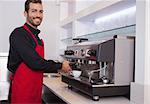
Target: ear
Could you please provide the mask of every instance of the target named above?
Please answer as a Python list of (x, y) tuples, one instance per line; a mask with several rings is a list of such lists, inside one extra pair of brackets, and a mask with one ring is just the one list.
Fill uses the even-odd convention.
[(24, 15), (27, 19), (27, 13), (28, 12), (24, 11)]

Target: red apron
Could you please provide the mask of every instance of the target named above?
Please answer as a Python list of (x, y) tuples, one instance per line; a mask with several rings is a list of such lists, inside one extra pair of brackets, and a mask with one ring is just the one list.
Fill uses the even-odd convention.
[[(41, 71), (34, 71), (30, 68), (23, 62), (22, 62), (17, 69), (14, 76), (13, 77), (11, 91), (12, 92), (11, 95), (11, 103), (26, 103), (26, 104), (31, 103), (38, 104), (36, 103), (40, 104), (39, 103), (41, 104), (42, 102), (41, 98), (42, 92), (43, 75), (43, 72)], [(25, 30), (29, 32), (29, 33), (32, 37), (36, 43), (36, 47), (35, 49), (38, 54), (42, 57), (44, 58), (44, 43), (43, 46), (39, 45), (38, 42), (35, 37), (32, 33), (25, 24), (24, 26), (23, 26)], [(42, 42), (43, 44), (43, 41)], [(30, 56), (29, 57), (30, 59)]]

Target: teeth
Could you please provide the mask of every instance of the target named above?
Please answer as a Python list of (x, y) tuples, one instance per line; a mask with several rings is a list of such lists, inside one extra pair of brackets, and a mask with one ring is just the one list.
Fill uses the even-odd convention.
[(39, 19), (34, 19), (39, 21), (41, 20)]

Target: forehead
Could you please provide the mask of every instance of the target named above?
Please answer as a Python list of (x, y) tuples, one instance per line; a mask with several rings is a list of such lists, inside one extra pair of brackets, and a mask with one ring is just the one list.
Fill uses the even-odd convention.
[(43, 8), (42, 4), (38, 3), (30, 3), (29, 5), (29, 9), (34, 9), (43, 10)]

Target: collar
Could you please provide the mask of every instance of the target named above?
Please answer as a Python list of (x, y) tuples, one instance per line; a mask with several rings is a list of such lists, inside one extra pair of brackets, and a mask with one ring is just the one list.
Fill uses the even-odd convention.
[(29, 24), (25, 23), (25, 24), (34, 35), (39, 36), (37, 35), (41, 32), (40, 31), (39, 29), (36, 29), (30, 26)]

